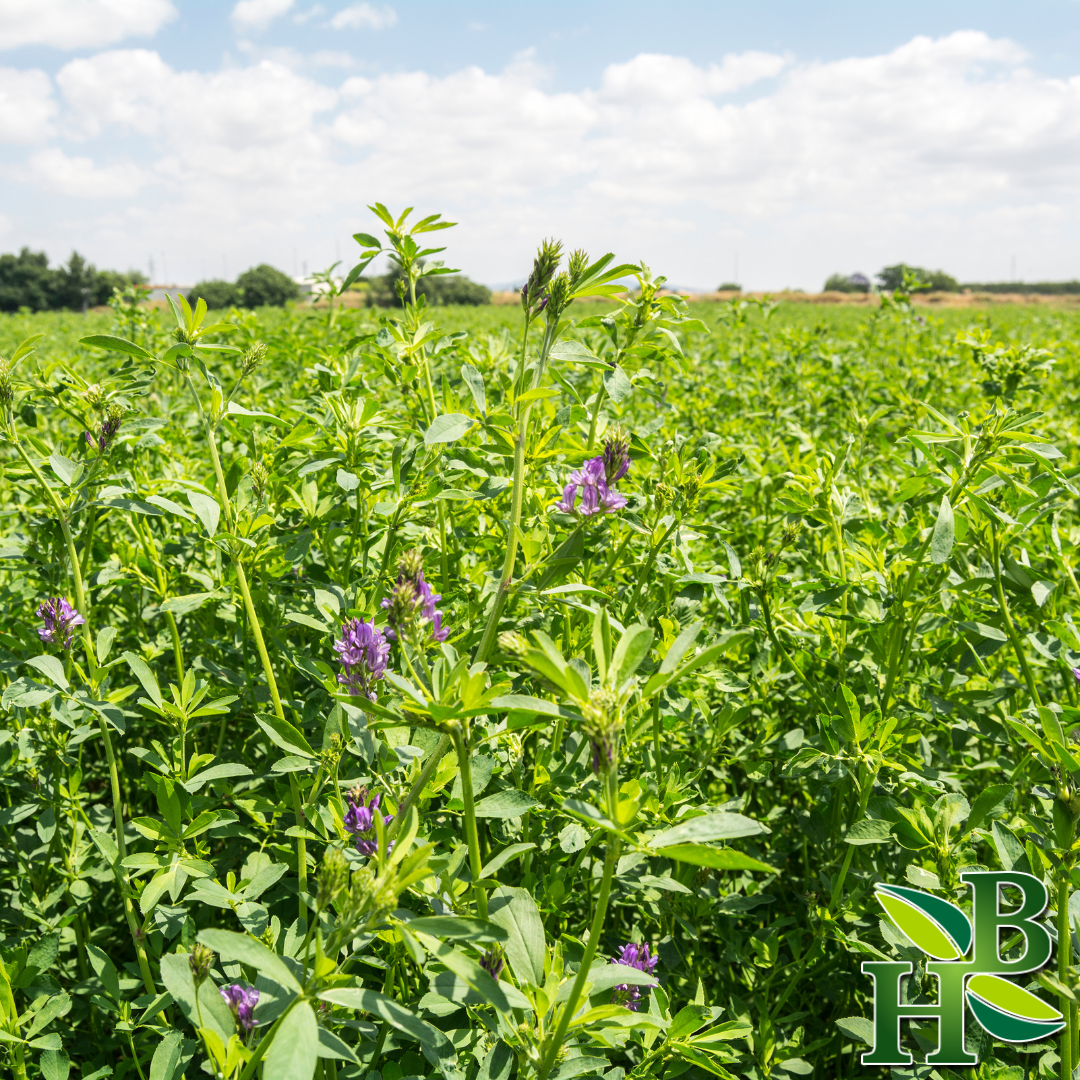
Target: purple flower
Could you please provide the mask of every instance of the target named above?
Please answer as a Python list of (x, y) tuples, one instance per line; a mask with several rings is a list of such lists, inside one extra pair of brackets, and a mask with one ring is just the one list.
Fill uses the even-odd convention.
[(431, 623), (430, 639), (436, 642), (441, 642), (447, 639), (449, 631), (442, 626), (440, 611), (436, 610), (436, 605), (441, 598), (441, 594), (434, 594), (421, 569), (419, 552), (407, 552), (400, 561), (398, 577), (391, 595), (382, 600), (381, 607), (388, 612), (389, 627), (386, 636), (391, 640), (397, 640), (402, 633), (407, 633), (408, 627), (416, 617), (422, 623)]
[(72, 643), (74, 628), (85, 624), (85, 619), (71, 606), (66, 598), (57, 596), (46, 600), (38, 606), (36, 615), (43, 620), (44, 626), (38, 629), (39, 636), (44, 643), (52, 645), (60, 644), (63, 649), (69, 649)]
[(363, 696), (375, 701), (374, 683), (383, 678), (386, 669), (390, 646), (381, 631), (376, 628), (373, 619), (370, 623), (354, 618), (343, 623), (341, 637), (334, 642), (334, 647), (344, 668), (344, 672), (338, 674), (337, 679), (339, 683), (349, 688), (349, 694), (356, 696)]
[[(611, 962), (634, 968), (652, 976), (659, 957), (649, 955), (649, 947), (647, 943), (640, 945), (630, 943), (623, 946)], [(613, 987), (612, 1004), (621, 1004), (631, 1011), (637, 1011), (641, 1000), (641, 987), (636, 985), (620, 984)]]
[(116, 405), (109, 407), (101, 424), (100, 431), (96, 438), (88, 431), (84, 433), (87, 444), (92, 449), (97, 449), (99, 453), (105, 453), (110, 447), (121, 425), (123, 417), (123, 409)]
[(1072, 672), (1079, 682), (1080, 680), (1080, 669), (1074, 668), (1073, 667)]
[(479, 966), (487, 972), (493, 979), (498, 980), (504, 965), (502, 951), (499, 946), (494, 946), (483, 954), (479, 962)]
[(260, 995), (259, 990), (252, 986), (238, 983), (220, 988), (220, 994), (228, 1004), (239, 1027), (246, 1033), (250, 1032), (256, 1025), (253, 1015), (253, 1011), (259, 1000)]
[[(612, 513), (626, 506), (627, 499), (609, 486), (604, 456), (597, 456), (586, 461), (582, 467), (570, 474), (568, 483), (564, 489), (562, 500), (556, 504), (556, 509), (566, 513), (588, 517), (600, 513)], [(583, 490), (580, 507), (575, 506), (578, 488)], [(624, 470), (619, 475), (626, 475)]]
[[(356, 787), (348, 793), (349, 807), (345, 814), (343, 821), (345, 829), (356, 838), (355, 845), (358, 852), (369, 857), (377, 853), (378, 848), (375, 824), (375, 815), (381, 801), (381, 794), (376, 793), (369, 800), (366, 788)], [(389, 825), (393, 820), (393, 815), (384, 815), (383, 820), (384, 825)], [(388, 850), (392, 850), (394, 843), (390, 843)]]

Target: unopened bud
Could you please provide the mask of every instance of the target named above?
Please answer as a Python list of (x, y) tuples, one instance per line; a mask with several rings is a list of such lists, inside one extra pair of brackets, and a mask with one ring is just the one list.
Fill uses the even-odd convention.
[(197, 943), (189, 954), (189, 963), (194, 983), (197, 988), (207, 979), (215, 958), (215, 954), (207, 946)]
[(267, 346), (263, 343), (256, 343), (243, 357), (241, 368), (242, 375), (246, 377), (255, 371), (263, 362), (265, 358), (267, 350)]

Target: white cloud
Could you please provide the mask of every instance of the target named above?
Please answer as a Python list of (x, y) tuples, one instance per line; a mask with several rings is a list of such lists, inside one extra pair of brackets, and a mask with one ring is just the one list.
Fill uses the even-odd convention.
[(93, 48), (112, 44), (127, 37), (153, 35), (165, 24), (176, 17), (177, 12), (170, 0), (0, 0), (0, 49), (10, 49), (26, 45), (46, 45), (64, 49)]
[[(106, 194), (109, 177), (127, 193), (154, 179), (153, 201), (135, 202), (108, 226), (109, 243), (124, 244), (124, 237), (169, 236), (176, 249), (228, 251), (230, 264), (276, 257), (306, 236), (322, 237), (329, 264), (334, 242), (371, 225), (362, 206), (377, 199), (450, 215), (464, 224), (446, 237), (454, 263), (485, 280), (511, 280), (526, 271), (534, 242), (545, 234), (646, 262), (683, 284), (711, 284), (728, 277), (737, 250), (746, 285), (818, 287), (831, 270), (873, 270), (897, 259), (940, 265), (970, 279), (1006, 273), (1008, 248), (1035, 274), (1072, 276), (1080, 231), (1080, 77), (1054, 78), (1035, 73), (1016, 44), (967, 31), (938, 39), (919, 37), (886, 54), (812, 64), (752, 51), (700, 66), (684, 58), (646, 54), (609, 66), (594, 86), (574, 91), (553, 91), (530, 53), (494, 74), (472, 66), (444, 76), (413, 71), (347, 79), (337, 92), (302, 74), (311, 61), (292, 53), (217, 72), (176, 71), (151, 50), (116, 50), (69, 62), (56, 77), (66, 108), (58, 122), (75, 138), (99, 141), (73, 159), (52, 151), (34, 158), (35, 176), (61, 190)], [(140, 167), (90, 163), (115, 136), (143, 142)], [(45, 130), (51, 106), (47, 78), (35, 77), (41, 120), (20, 130)], [(117, 266), (140, 257), (137, 251), (115, 257)], [(0, 77), (0, 132), (5, 115)]]
[(0, 68), (0, 143), (25, 143), (42, 141), (49, 137), (52, 127), (51, 121), (56, 111), (50, 80), (45, 72), (34, 69), (22, 71), (9, 68)]
[(89, 198), (123, 198), (135, 195), (150, 178), (146, 171), (130, 163), (123, 163), (102, 167), (96, 166), (89, 157), (68, 157), (60, 148), (50, 148), (33, 155), (28, 161), (29, 173), (34, 182), (42, 184), (48, 189), (64, 195)]
[(365, 28), (377, 30), (394, 25), (397, 21), (397, 15), (394, 9), (387, 6), (379, 8), (364, 1), (349, 6), (336, 13), (329, 21), (329, 26), (335, 29), (358, 29)]
[(265, 30), (274, 20), (288, 12), (293, 5), (294, 0), (240, 0), (232, 10), (230, 18), (237, 31), (258, 32)]

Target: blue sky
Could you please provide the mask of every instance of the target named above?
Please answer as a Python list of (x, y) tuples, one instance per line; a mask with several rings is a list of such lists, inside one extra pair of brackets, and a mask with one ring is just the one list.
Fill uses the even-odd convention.
[(100, 265), (141, 267), (184, 284), (267, 260), (288, 271), (317, 268), (352, 254), (351, 232), (372, 227), (366, 202), (444, 212), (461, 224), (445, 236), (450, 262), (496, 285), (523, 277), (538, 239), (555, 233), (569, 244), (644, 260), (682, 287), (711, 287), (737, 273), (748, 288), (818, 287), (833, 270), (872, 272), (898, 259), (946, 269), (967, 280), (1079, 277), (1076, 204), (1080, 166), (1080, 2), (1010, 3), (687, 3), (666, 9), (642, 3), (451, 4), (286, 0), (0, 0), (0, 251), (30, 245), (62, 260), (74, 246)]

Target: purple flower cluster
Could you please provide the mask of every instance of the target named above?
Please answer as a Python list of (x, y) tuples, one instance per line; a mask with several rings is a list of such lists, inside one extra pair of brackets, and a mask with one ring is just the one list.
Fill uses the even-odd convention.
[[(627, 498), (613, 489), (612, 485), (625, 476), (630, 469), (629, 450), (629, 440), (619, 432), (606, 441), (603, 453), (586, 461), (581, 468), (571, 473), (561, 500), (555, 508), (565, 513), (587, 517), (600, 513), (613, 513), (627, 506)], [(576, 505), (579, 487), (581, 491), (581, 505)]]
[[(618, 955), (611, 960), (612, 964), (622, 964), (636, 969), (650, 975), (654, 973), (658, 960), (658, 956), (650, 956), (648, 943), (641, 945), (630, 943), (621, 947)], [(613, 988), (612, 1004), (621, 1004), (631, 1011), (638, 1011), (641, 999), (641, 987), (636, 985), (618, 984)]]
[[(349, 807), (344, 816), (344, 828), (355, 837), (355, 845), (358, 852), (369, 857), (377, 853), (378, 847), (375, 823), (375, 815), (381, 801), (381, 794), (374, 794), (369, 801), (367, 789), (357, 788), (348, 793)], [(384, 825), (389, 825), (393, 820), (393, 815), (384, 815), (383, 820)], [(390, 851), (394, 845), (390, 843)]]
[(434, 594), (420, 566), (418, 553), (410, 552), (403, 557), (399, 565), (399, 572), (392, 594), (382, 600), (381, 607), (388, 612), (388, 624), (387, 637), (391, 640), (397, 640), (403, 633), (407, 634), (409, 624), (418, 617), (421, 624), (431, 623), (430, 638), (437, 643), (447, 640), (449, 630), (442, 627), (442, 613), (435, 608), (442, 594)]
[(250, 1032), (256, 1025), (253, 1013), (260, 996), (259, 990), (252, 986), (238, 983), (220, 988), (220, 994), (228, 1004), (239, 1027), (246, 1033)]
[(47, 599), (38, 606), (36, 613), (43, 621), (44, 625), (38, 629), (39, 636), (45, 644), (58, 645), (67, 650), (71, 647), (75, 627), (85, 624), (85, 619), (71, 606), (66, 598), (57, 596)]
[(370, 623), (354, 618), (343, 623), (341, 636), (333, 645), (345, 670), (337, 676), (338, 683), (349, 688), (349, 694), (375, 700), (374, 682), (382, 679), (386, 670), (390, 647), (381, 631), (376, 628), (373, 619)]
[(97, 438), (88, 431), (84, 432), (86, 441), (89, 447), (103, 454), (109, 449), (121, 425), (123, 417), (123, 410), (117, 406), (110, 406), (102, 422)]
[(496, 945), (484, 953), (479, 962), (479, 966), (489, 974), (493, 979), (498, 980), (503, 968), (504, 964), (502, 949)]

